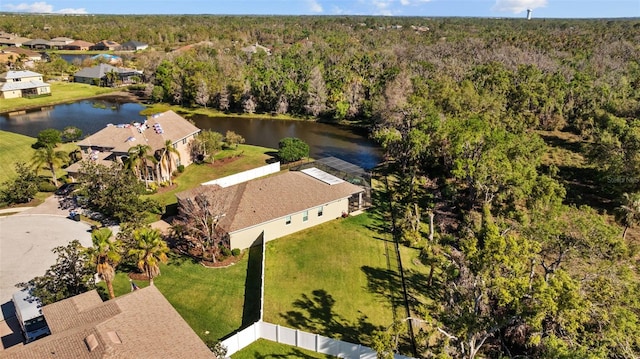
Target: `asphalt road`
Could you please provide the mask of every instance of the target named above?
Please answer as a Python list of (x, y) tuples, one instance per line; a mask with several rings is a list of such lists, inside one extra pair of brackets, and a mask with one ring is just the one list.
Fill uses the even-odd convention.
[[(25, 282), (36, 276), (43, 275), (49, 267), (55, 263), (57, 256), (51, 251), (54, 247), (67, 245), (71, 241), (75, 239), (79, 240), (83, 246), (91, 246), (90, 224), (80, 222), (76, 222), (67, 218), (68, 210), (60, 207), (57, 196), (51, 196), (42, 205), (10, 216), (0, 217), (0, 304), (5, 310), (7, 302), (11, 300), (11, 295), (19, 289), (14, 286), (20, 282)], [(2, 313), (1, 321), (7, 313)]]

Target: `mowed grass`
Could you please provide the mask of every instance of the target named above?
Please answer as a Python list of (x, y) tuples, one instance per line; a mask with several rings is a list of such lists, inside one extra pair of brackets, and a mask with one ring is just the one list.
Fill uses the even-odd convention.
[(156, 200), (164, 206), (171, 205), (177, 203), (176, 193), (195, 187), (204, 182), (231, 175), (240, 172), (266, 165), (271, 156), (266, 153), (275, 151), (275, 150), (258, 146), (244, 145), (239, 145), (237, 149), (224, 150), (218, 153), (215, 157), (216, 162), (225, 158), (236, 157), (222, 165), (218, 166), (214, 160), (214, 164), (193, 164), (185, 168), (185, 171), (172, 181), (176, 186), (167, 191), (161, 191), (148, 197)]
[(86, 84), (62, 82), (51, 82), (51, 96), (40, 97), (31, 99), (27, 98), (3, 99), (0, 103), (0, 113), (19, 110), (41, 106), (45, 106), (74, 101), (80, 99), (88, 98), (121, 90), (116, 88), (100, 87)]
[[(199, 336), (206, 341), (221, 339), (239, 329), (242, 323), (245, 283), (248, 262), (246, 254), (238, 263), (226, 268), (208, 268), (183, 257), (172, 257), (169, 263), (161, 266), (161, 275), (154, 279), (154, 284), (171, 304)], [(114, 282), (114, 289), (116, 296), (130, 292), (130, 283), (126, 274), (119, 271)], [(147, 281), (135, 280), (136, 285), (143, 287), (149, 285)]]
[(0, 184), (16, 176), (15, 165), (16, 163), (21, 162), (29, 163), (31, 160), (35, 150), (31, 148), (31, 145), (35, 143), (36, 139), (26, 136), (5, 131), (0, 131)]
[(386, 329), (393, 321), (392, 292), (398, 292), (402, 288), (395, 288), (397, 281), (397, 262), (387, 263), (385, 244), (393, 248), (386, 235), (381, 236), (374, 229), (378, 224), (366, 213), (359, 216), (336, 220), (267, 243), (266, 258), (265, 302), (265, 321), (311, 332), (342, 340), (369, 345), (374, 331)]
[(304, 358), (302, 359), (323, 358), (334, 358), (333, 356), (317, 353), (303, 349), (283, 344), (278, 343), (263, 339), (260, 339), (230, 357), (233, 359), (253, 359), (257, 358), (264, 359), (287, 359), (285, 358), (295, 359)]
[[(36, 143), (36, 139), (28, 136), (5, 131), (0, 131), (0, 184), (16, 176), (15, 163), (23, 162), (30, 166), (35, 150), (30, 146)], [(69, 153), (78, 148), (77, 144), (71, 143), (59, 144), (57, 150)], [(37, 174), (46, 177), (51, 177), (51, 173), (48, 169), (40, 168)], [(65, 170), (59, 169), (55, 172), (60, 177), (66, 174)]]

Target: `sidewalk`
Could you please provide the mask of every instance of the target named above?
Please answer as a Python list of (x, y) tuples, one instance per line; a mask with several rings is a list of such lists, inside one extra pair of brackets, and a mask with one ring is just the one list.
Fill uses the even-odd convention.
[(14, 213), (18, 213), (35, 208), (36, 207), (14, 207), (12, 208), (8, 208), (0, 209), (0, 215), (5, 214)]

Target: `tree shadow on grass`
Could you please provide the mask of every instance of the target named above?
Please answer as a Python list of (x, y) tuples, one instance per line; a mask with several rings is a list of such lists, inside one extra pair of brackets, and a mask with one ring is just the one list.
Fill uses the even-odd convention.
[[(361, 269), (365, 274), (367, 278), (367, 290), (371, 293), (377, 294), (382, 298), (391, 302), (394, 308), (403, 308), (405, 305), (402, 293), (402, 287), (400, 275), (395, 271), (382, 268), (375, 268), (364, 265)], [(405, 280), (407, 287), (407, 298), (410, 308), (415, 308), (421, 305), (425, 296), (435, 300), (439, 299), (440, 295), (440, 283), (434, 278), (431, 285), (429, 285), (428, 275), (414, 270), (409, 270), (405, 269)]]
[(311, 296), (306, 294), (302, 294), (300, 299), (295, 300), (292, 305), (299, 310), (293, 310), (281, 315), (286, 321), (288, 326), (332, 338), (354, 343), (361, 343), (367, 345), (372, 344), (372, 336), (375, 331), (384, 330), (384, 327), (374, 325), (368, 321), (368, 317), (365, 314), (358, 311), (360, 315), (356, 322), (350, 322), (339, 314), (334, 311), (335, 299), (328, 293), (324, 290), (319, 289), (312, 291)]

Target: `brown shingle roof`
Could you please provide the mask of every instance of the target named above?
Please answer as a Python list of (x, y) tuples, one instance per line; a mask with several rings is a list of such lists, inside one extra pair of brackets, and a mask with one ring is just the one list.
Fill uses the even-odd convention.
[[(7, 349), (2, 356), (8, 358), (167, 358), (185, 359), (216, 358), (213, 354), (156, 288), (150, 286), (103, 303), (95, 304), (99, 297), (97, 292), (93, 291), (43, 307), (43, 311), (52, 331), (52, 335), (23, 346)], [(72, 322), (76, 323), (71, 327), (58, 331)], [(116, 310), (109, 315), (104, 315), (106, 310)], [(95, 346), (93, 350), (88, 349), (91, 341)], [(62, 319), (63, 314), (72, 318)]]
[[(141, 132), (134, 126), (129, 124), (121, 125), (110, 125), (83, 140), (77, 143), (81, 146), (91, 146), (109, 149), (113, 152), (117, 152), (126, 153), (130, 147), (142, 144), (146, 144), (150, 146), (153, 151), (163, 148), (166, 140), (172, 140), (174, 143), (188, 136), (200, 131), (196, 126), (172, 111), (169, 111), (148, 117), (146, 124), (146, 129)], [(159, 124), (163, 131), (158, 131), (154, 130), (154, 124)]]
[[(345, 198), (363, 191), (363, 189), (348, 182), (332, 185), (327, 184), (302, 172), (292, 171), (281, 174), (267, 177), (224, 188), (217, 189), (221, 196), (233, 196), (221, 224), (228, 232), (232, 232), (270, 221)], [(186, 191), (177, 194), (178, 199), (183, 200), (193, 195), (199, 189)]]

